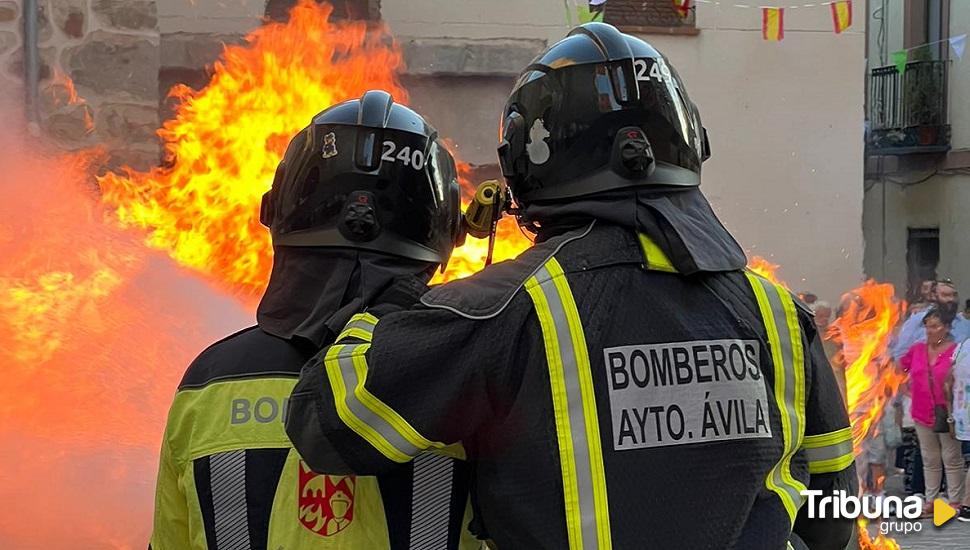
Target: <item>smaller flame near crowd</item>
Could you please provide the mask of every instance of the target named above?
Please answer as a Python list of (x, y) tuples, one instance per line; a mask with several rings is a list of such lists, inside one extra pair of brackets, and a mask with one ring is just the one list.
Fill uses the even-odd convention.
[[(905, 302), (896, 299), (893, 286), (870, 281), (843, 296), (840, 313), (830, 326), (825, 336), (839, 345), (840, 350), (833, 361), (845, 369), (847, 402), (852, 430), (854, 451), (858, 454), (865, 438), (877, 435), (880, 419), (906, 379), (906, 375), (896, 369), (889, 352), (889, 347), (894, 331), (905, 309)], [(859, 546), (861, 550), (898, 550), (901, 546), (890, 537), (880, 534), (872, 538), (867, 529), (867, 521), (862, 517), (858, 520)]]
[[(900, 320), (906, 304), (896, 298), (893, 286), (869, 280), (859, 287), (844, 295), (837, 318), (830, 324), (824, 338), (836, 343), (840, 349), (832, 361), (845, 369), (847, 401), (853, 432), (854, 451), (859, 452), (861, 442), (869, 435), (874, 435), (879, 420), (888, 404), (906, 379), (906, 375), (897, 370), (889, 353), (889, 346), (896, 326)], [(755, 255), (747, 265), (752, 271), (776, 283), (788, 287), (778, 276), (780, 266)]]
[(858, 454), (863, 439), (876, 433), (879, 419), (906, 379), (906, 375), (896, 369), (889, 352), (889, 346), (894, 329), (900, 320), (906, 304), (896, 299), (892, 285), (880, 284), (870, 280), (860, 287), (845, 295), (841, 307), (841, 312), (829, 328), (826, 337), (839, 345), (840, 350), (834, 361), (845, 368), (847, 400), (853, 432), (853, 445)]
[[(854, 450), (858, 455), (863, 439), (876, 435), (879, 421), (907, 377), (895, 368), (888, 350), (895, 330), (907, 305), (896, 298), (893, 286), (869, 280), (859, 287), (844, 295), (837, 318), (830, 324), (824, 338), (834, 342), (840, 347), (832, 363), (845, 369), (847, 406), (852, 428)], [(899, 544), (890, 537), (881, 534), (871, 537), (867, 529), (868, 520), (861, 518), (857, 521), (859, 550), (900, 550)], [(749, 269), (777, 283), (787, 286), (778, 276), (780, 266), (755, 255), (749, 263)]]
[(868, 521), (864, 518), (860, 518), (857, 523), (859, 534), (859, 550), (901, 550), (900, 546), (896, 541), (889, 537), (880, 533), (874, 538), (871, 537), (867, 529)]

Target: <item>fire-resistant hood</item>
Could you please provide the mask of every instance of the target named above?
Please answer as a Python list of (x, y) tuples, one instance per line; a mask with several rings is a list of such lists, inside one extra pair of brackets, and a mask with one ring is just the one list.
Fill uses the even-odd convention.
[(274, 264), (267, 289), (257, 309), (257, 323), (262, 330), (277, 337), (288, 339), (300, 337), (319, 347), (327, 344), (339, 333), (352, 315), (360, 311), (395, 278), (410, 275), (427, 275), (432, 264), (390, 256), (382, 253), (345, 248), (300, 247), (274, 246)]
[(595, 219), (599, 219), (645, 233), (664, 250), (678, 272), (689, 275), (700, 272), (734, 271), (745, 268), (746, 258), (741, 247), (716, 216), (706, 198), (698, 188), (634, 188), (578, 198), (569, 201), (530, 204), (522, 213), (525, 219), (539, 222), (545, 229), (540, 232), (540, 240)]

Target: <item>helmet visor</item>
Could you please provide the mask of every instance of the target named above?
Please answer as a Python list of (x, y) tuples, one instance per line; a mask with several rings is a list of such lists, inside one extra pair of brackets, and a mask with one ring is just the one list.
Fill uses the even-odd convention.
[[(298, 243), (305, 246), (336, 246), (347, 245), (338, 230), (348, 201), (362, 191), (373, 199), (373, 209), (382, 234), (381, 246), (386, 246), (388, 233), (433, 250), (451, 252), (455, 213), (460, 212), (454, 165), (441, 158), (437, 142), (417, 134), (387, 129), (334, 125), (317, 125), (308, 130), (309, 136), (292, 151), (288, 151), (285, 160), (285, 173), (274, 186), (273, 236), (276, 244)], [(354, 242), (354, 246), (367, 247), (365, 242)]]
[[(588, 154), (594, 149), (610, 150), (616, 132), (622, 127), (637, 126), (643, 130), (652, 148), (656, 161), (699, 173), (703, 154), (703, 134), (697, 109), (689, 99), (677, 75), (662, 57), (652, 57), (603, 63), (575, 65), (548, 72), (535, 70), (525, 73), (517, 83), (510, 106), (525, 116), (531, 145), (541, 153), (541, 146), (536, 147), (535, 139), (544, 139), (549, 145), (567, 153), (554, 156), (569, 165), (569, 172), (578, 175), (600, 168), (601, 155)], [(542, 156), (529, 155), (538, 175), (546, 168), (552, 173), (564, 173), (565, 166), (550, 164), (543, 168)]]

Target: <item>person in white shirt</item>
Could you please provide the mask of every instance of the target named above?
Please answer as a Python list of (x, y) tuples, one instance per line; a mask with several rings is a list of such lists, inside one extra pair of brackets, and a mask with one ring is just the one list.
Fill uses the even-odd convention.
[[(950, 375), (946, 382), (946, 393), (951, 396), (951, 416), (953, 421), (954, 437), (962, 443), (965, 451), (970, 440), (970, 345), (966, 341), (960, 344), (956, 352)], [(957, 519), (964, 522), (970, 522), (970, 491), (966, 482)], [(968, 471), (968, 479), (970, 479), (970, 471)]]

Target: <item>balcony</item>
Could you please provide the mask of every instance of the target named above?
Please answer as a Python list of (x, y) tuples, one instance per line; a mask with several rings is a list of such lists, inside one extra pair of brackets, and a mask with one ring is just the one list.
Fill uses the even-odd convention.
[(950, 130), (947, 121), (947, 67), (945, 61), (914, 61), (907, 64), (902, 76), (894, 65), (872, 69), (868, 84), (868, 125), (867, 146), (870, 155), (903, 155), (927, 153), (944, 153), (950, 149)]

